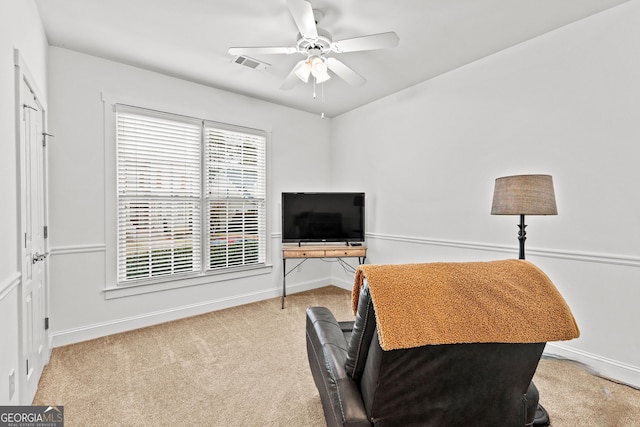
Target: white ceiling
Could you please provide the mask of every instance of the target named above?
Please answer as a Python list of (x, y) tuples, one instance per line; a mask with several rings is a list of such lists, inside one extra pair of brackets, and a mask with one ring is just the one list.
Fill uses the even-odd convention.
[(287, 46), (295, 44), (298, 31), (284, 0), (36, 0), (48, 40), (51, 45), (74, 50), (314, 113), (332, 117), (565, 25), (627, 1), (619, 0), (311, 0), (312, 7), (325, 13), (318, 26), (330, 32), (335, 40), (395, 30), (401, 40), (397, 48), (373, 51), (332, 54), (367, 79), (367, 83), (358, 87), (350, 86), (336, 76), (317, 89), (317, 98), (313, 99), (313, 83), (299, 83), (290, 91), (281, 90), (280, 85), (293, 67), (302, 57), (298, 55), (253, 55), (257, 59), (272, 64), (267, 70), (259, 71), (233, 63), (233, 57), (226, 52), (229, 47), (258, 46)]

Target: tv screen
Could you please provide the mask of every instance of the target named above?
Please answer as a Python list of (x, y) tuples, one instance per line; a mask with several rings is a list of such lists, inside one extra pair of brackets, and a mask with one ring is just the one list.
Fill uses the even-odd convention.
[(331, 192), (323, 193), (282, 193), (282, 242), (287, 243), (314, 242), (359, 242), (364, 241), (365, 235), (364, 227), (365, 197), (364, 193)]

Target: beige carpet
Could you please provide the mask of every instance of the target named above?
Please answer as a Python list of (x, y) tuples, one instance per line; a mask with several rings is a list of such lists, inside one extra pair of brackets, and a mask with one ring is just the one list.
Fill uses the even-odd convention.
[[(287, 296), (286, 309), (280, 310), (280, 298), (272, 299), (86, 342), (54, 349), (49, 365), (44, 370), (34, 402), (38, 405), (65, 405), (65, 426), (279, 426), (324, 426), (320, 401), (308, 367), (305, 342), (305, 308), (317, 305), (329, 307), (339, 320), (351, 320), (350, 293), (334, 286)], [(599, 427), (638, 426), (640, 418), (640, 391), (595, 377), (577, 363), (546, 359), (541, 361), (535, 380), (541, 394), (541, 402), (550, 411), (553, 427), (595, 426)]]
[(588, 426), (593, 427), (640, 427), (640, 390), (604, 379), (594, 375), (589, 370), (579, 363), (568, 360), (556, 360), (548, 358), (542, 358), (534, 377), (534, 381), (540, 392), (540, 402), (550, 414), (552, 427)]

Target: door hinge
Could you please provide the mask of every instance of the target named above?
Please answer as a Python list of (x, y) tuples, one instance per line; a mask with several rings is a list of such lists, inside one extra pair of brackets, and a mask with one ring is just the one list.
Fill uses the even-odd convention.
[(44, 232), (43, 230), (44, 238), (45, 239), (49, 238), (48, 237), (48, 226), (44, 226)]
[(45, 320), (45, 330), (48, 330), (49, 328), (49, 317), (46, 317)]
[(26, 359), (26, 374), (29, 375), (29, 359)]

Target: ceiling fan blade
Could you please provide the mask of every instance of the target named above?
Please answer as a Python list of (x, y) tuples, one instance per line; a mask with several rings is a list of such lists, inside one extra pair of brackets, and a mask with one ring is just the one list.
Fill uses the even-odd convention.
[(294, 47), (232, 47), (228, 49), (228, 53), (234, 56), (238, 55), (257, 54), (289, 54), (296, 53), (297, 49)]
[(287, 0), (287, 4), (290, 10), (292, 16), (298, 28), (301, 35), (306, 39), (314, 40), (318, 38), (318, 34), (311, 4), (305, 0)]
[(366, 81), (366, 79), (354, 71), (342, 62), (337, 59), (332, 57), (326, 58), (326, 63), (327, 67), (339, 77), (344, 80), (351, 85), (358, 86), (364, 84)]
[(387, 32), (378, 34), (371, 35), (336, 41), (331, 44), (331, 50), (337, 53), (371, 50), (396, 47), (399, 43), (399, 38), (395, 32)]
[(298, 76), (294, 73), (305, 63), (306, 60), (301, 60), (295, 65), (284, 81), (280, 87), (281, 90), (290, 90), (296, 85), (299, 80)]

